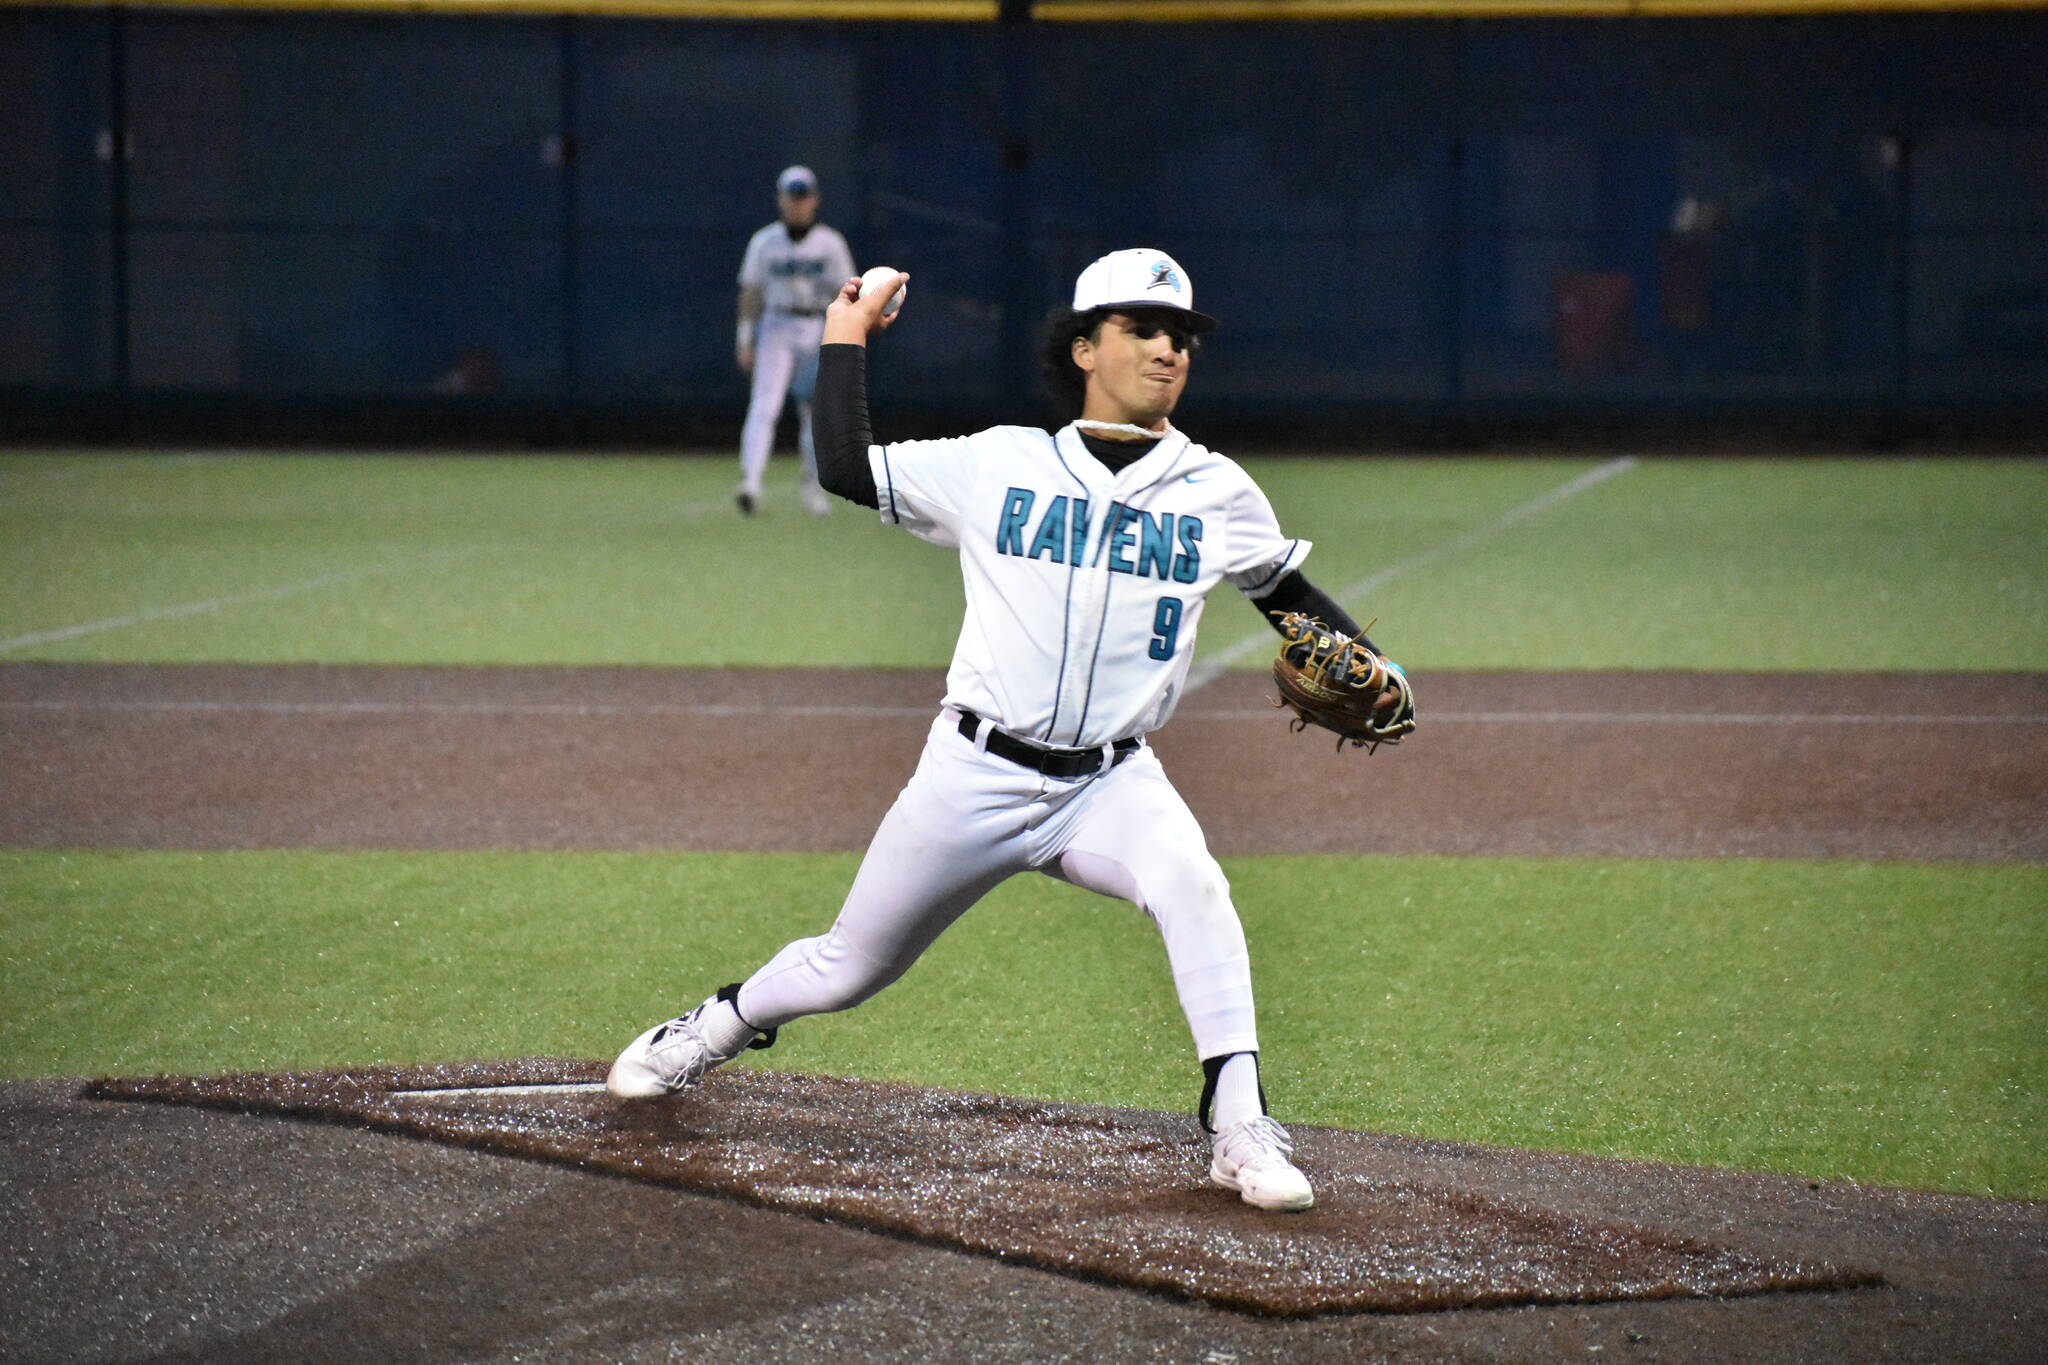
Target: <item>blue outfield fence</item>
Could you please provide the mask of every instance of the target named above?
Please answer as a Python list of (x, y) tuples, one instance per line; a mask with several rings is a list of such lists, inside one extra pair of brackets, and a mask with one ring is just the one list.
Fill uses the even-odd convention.
[(913, 270), (915, 321), (892, 334), (876, 397), (901, 413), (1025, 413), (1034, 327), (1089, 258), (1118, 245), (1153, 244), (1174, 252), (1225, 326), (1192, 405), (1236, 415), (2038, 411), (2048, 395), (2048, 12), (1633, 20), (1514, 19), (1203, 25), (924, 25), (15, 8), (0, 12), (0, 411), (18, 416), (69, 402), (139, 412), (177, 403), (478, 411), (736, 415), (744, 394), (730, 360), (735, 271), (748, 233), (773, 217), (772, 176), (795, 160), (821, 173), (824, 217), (848, 234), (860, 262)]

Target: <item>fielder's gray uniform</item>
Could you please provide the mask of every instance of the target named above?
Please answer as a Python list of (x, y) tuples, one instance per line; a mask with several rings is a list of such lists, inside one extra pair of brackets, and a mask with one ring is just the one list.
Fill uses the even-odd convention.
[(750, 403), (740, 442), (743, 486), (758, 495), (786, 395), (796, 398), (800, 423), (800, 452), (805, 480), (815, 482), (816, 459), (812, 427), (811, 399), (826, 306), (855, 271), (850, 249), (841, 234), (824, 223), (815, 224), (794, 241), (786, 224), (778, 220), (752, 234), (738, 276), (739, 285), (760, 290), (764, 308), (756, 330)]

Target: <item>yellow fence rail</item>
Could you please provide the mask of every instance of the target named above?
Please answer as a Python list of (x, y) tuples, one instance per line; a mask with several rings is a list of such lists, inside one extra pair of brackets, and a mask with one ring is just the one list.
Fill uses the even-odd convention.
[[(2048, 0), (1034, 0), (1028, 11), (1035, 20), (1071, 23), (1185, 23), (1532, 17), (1633, 18), (2048, 10)], [(650, 17), (695, 20), (917, 22), (993, 22), (1002, 16), (1001, 0), (0, 0), (0, 8), (236, 9), (448, 14), (543, 14)]]

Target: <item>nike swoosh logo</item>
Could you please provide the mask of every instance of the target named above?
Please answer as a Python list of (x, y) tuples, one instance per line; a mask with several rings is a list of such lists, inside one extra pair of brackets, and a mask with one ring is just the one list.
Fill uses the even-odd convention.
[(1183, 477), (1184, 481), (1190, 483), (1196, 483), (1206, 481), (1209, 476), (1198, 476), (1190, 474)]

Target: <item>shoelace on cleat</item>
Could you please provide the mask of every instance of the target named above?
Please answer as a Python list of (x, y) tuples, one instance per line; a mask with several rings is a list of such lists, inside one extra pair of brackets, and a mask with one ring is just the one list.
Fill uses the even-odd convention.
[(659, 1065), (664, 1054), (674, 1047), (694, 1043), (696, 1065), (683, 1064), (672, 1069), (661, 1063), (662, 1081), (672, 1089), (684, 1088), (699, 1078), (709, 1069), (707, 1065), (710, 1055), (709, 1045), (695, 1027), (695, 1011), (669, 1021), (648, 1045), (649, 1054)]
[(1271, 1160), (1286, 1162), (1293, 1149), (1293, 1144), (1285, 1129), (1269, 1116), (1263, 1115), (1235, 1126), (1225, 1137), (1224, 1146), (1226, 1155), (1242, 1170), (1256, 1163)]

